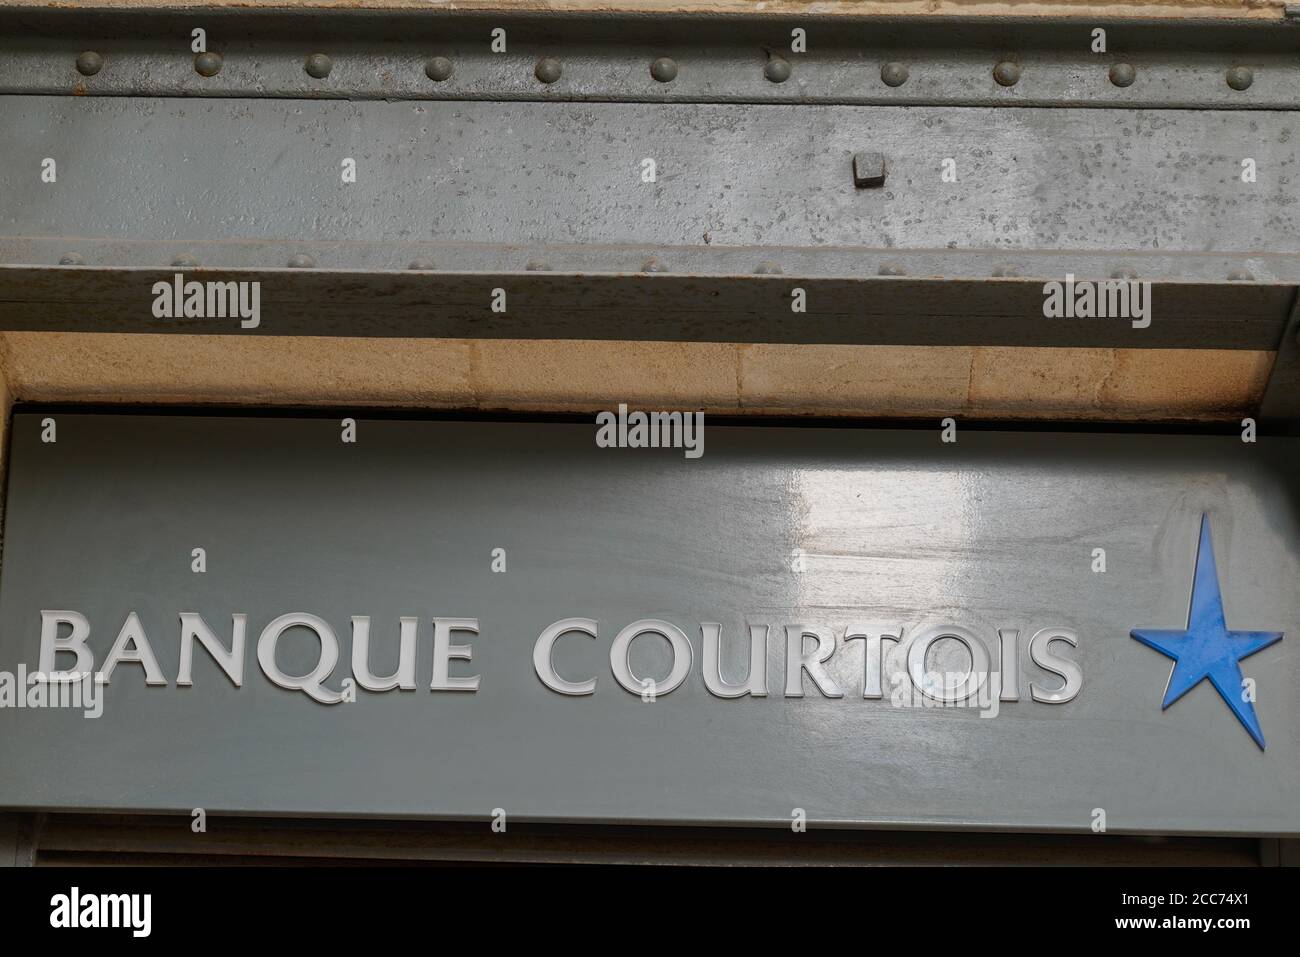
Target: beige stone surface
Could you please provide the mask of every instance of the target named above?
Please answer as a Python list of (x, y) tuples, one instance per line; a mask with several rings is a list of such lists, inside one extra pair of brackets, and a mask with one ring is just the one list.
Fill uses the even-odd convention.
[(737, 347), (731, 344), (588, 341), (567, 344), (547, 341), (479, 340), (470, 343), (472, 379), (479, 407), (524, 408), (540, 410), (600, 410), (622, 401), (644, 407), (685, 407), (716, 411), (734, 411), (740, 406)]
[(1157, 364), (1141, 362), (1138, 351), (1117, 352), (1112, 372), (1100, 384), (1098, 395), (1100, 404), (1128, 414), (1143, 416), (1161, 408), (1180, 408), (1190, 417), (1210, 416), (1222, 412), (1235, 414), (1250, 413), (1263, 392), (1273, 365), (1274, 354), (1241, 351), (1171, 350)]
[(908, 15), (1131, 17), (1220, 17), (1281, 18), (1285, 0), (1124, 0), (1105, 2), (1086, 0), (1023, 2), (976, 0), (44, 0), (0, 0), (0, 6), (96, 7), (121, 8), (190, 7), (352, 9), (404, 9), (486, 11), (490, 10), (573, 12), (635, 11), (639, 12), (838, 15), (855, 16)]
[(1170, 418), (1230, 418), (1250, 411), (1263, 391), (1274, 358), (1271, 353), (1225, 350), (1142, 350), (982, 348), (976, 351), (971, 374), (970, 409), (994, 409), (1005, 416), (1087, 417), (1086, 410), (1117, 419)]
[(1199, 350), (1143, 350), (807, 345), (744, 345), (709, 343), (392, 339), (55, 333), (0, 334), (0, 371), (15, 399), (34, 402), (234, 404), (590, 412), (625, 402), (640, 407), (701, 409), (717, 413), (889, 417), (960, 415), (994, 418), (1135, 419), (1229, 419), (1250, 411), (1262, 392), (1273, 359), (1270, 353)]
[(1273, 361), (1270, 353), (1217, 350), (1114, 350), (1108, 349), (801, 346), (742, 346), (742, 404), (745, 410), (851, 416), (963, 415), (993, 418), (1132, 419), (1230, 419), (1251, 410), (1262, 391)]
[(3, 335), (13, 391), (22, 399), (43, 401), (312, 404), (328, 403), (461, 408), (476, 405), (470, 384), (469, 346), (460, 340), (350, 339), (338, 340), (304, 337), (175, 336), (60, 333), (8, 333)]
[(741, 345), (741, 402), (747, 411), (848, 416), (950, 414), (966, 407), (974, 349), (963, 347), (804, 345)]

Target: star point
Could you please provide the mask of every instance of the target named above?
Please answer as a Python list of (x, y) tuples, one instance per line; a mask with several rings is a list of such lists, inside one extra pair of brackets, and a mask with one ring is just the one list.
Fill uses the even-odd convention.
[(1238, 632), (1227, 629), (1212, 542), (1208, 515), (1203, 514), (1186, 630), (1140, 628), (1131, 630), (1131, 637), (1174, 660), (1161, 708), (1166, 709), (1202, 681), (1208, 679), (1262, 751), (1265, 744), (1252, 699), (1245, 694), (1239, 661), (1283, 639), (1283, 632)]

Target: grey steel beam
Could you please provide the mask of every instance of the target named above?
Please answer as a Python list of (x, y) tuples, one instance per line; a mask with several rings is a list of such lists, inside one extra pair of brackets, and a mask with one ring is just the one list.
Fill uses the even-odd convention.
[[(1300, 174), (1300, 122), (1289, 112), (853, 107), (579, 103), (400, 103), (254, 99), (19, 96), (0, 99), (11, 135), (0, 151), (0, 328), (238, 331), (231, 321), (158, 320), (150, 312), (152, 284), (184, 271), (190, 278), (265, 282), (262, 333), (671, 339), (730, 341), (1276, 348), (1300, 277), (1300, 216), (1288, 185)], [(1153, 324), (1043, 319), (1043, 282), (1070, 276), (1099, 279), (1132, 278), (1153, 282)], [(884, 185), (859, 189), (853, 163), (866, 146), (883, 159)], [(510, 296), (505, 313), (491, 313), (488, 298), (499, 287)], [(1256, 183), (1239, 181), (1243, 153), (1259, 168)], [(806, 314), (790, 309), (796, 287), (809, 295)], [(356, 161), (357, 182), (342, 183), (339, 164)], [(655, 183), (640, 179), (646, 156), (658, 164)], [(59, 163), (56, 182), (40, 180), (46, 159)], [(944, 159), (952, 159), (957, 181), (943, 182)]]
[[(890, 18), (670, 16), (417, 12), (153, 11), (32, 10), (0, 13), (0, 92), (96, 95), (615, 101), (1294, 109), (1300, 80), (1300, 33), (1287, 21), (1056, 21), (1008, 18)], [(190, 34), (197, 26), (207, 31), (207, 60), (197, 65)], [(806, 31), (806, 52), (791, 51), (794, 29)], [(1105, 52), (1094, 52), (1093, 29), (1107, 30)], [(505, 50), (493, 52), (492, 30), (505, 30)]]
[(1059, 280), (1067, 273), (1096, 280), (1123, 279), (1223, 284), (1300, 285), (1300, 256), (1265, 252), (1164, 252), (1140, 250), (963, 249), (735, 244), (724, 246), (705, 244), (506, 242), (460, 243), (435, 239), (351, 241), (317, 238), (287, 239), (112, 239), (69, 234), (61, 236), (0, 236), (0, 269), (16, 266), (41, 268), (62, 263), (66, 274), (74, 263), (84, 267), (156, 269), (170, 266), (225, 270), (282, 268), (297, 257), (308, 257), (316, 268), (359, 272), (402, 270), (472, 273), (550, 272), (586, 275), (636, 273), (705, 276), (785, 275), (789, 280), (888, 277), (988, 280), (1022, 279)]
[[(193, 13), (149, 17), (30, 11), (0, 15), (9, 32), (0, 66), (0, 111), (8, 134), (0, 148), (0, 329), (244, 332), (230, 319), (160, 319), (151, 314), (152, 284), (173, 277), (264, 282), (261, 332), (282, 334), (1277, 349), (1300, 281), (1300, 216), (1291, 187), (1300, 175), (1300, 137), (1291, 97), (1262, 96), (1295, 59), (1297, 33), (1285, 27), (1108, 23), (1111, 57), (1091, 54), (1081, 26), (1002, 20), (941, 30), (931, 21), (873, 23), (871, 29), (829, 20), (301, 16), (204, 13), (210, 51), (223, 50), (219, 72), (201, 77), (188, 44)], [(1144, 330), (1121, 320), (1045, 320), (1041, 286), (1066, 277), (1151, 281), (1154, 321)], [(797, 26), (810, 30), (809, 54), (791, 57), (789, 78), (765, 69)], [(1251, 65), (1256, 81), (1206, 92), (1197, 70)], [(1092, 90), (1100, 65), (1125, 56), (1135, 82)], [(1017, 63), (1019, 81), (1003, 88), (991, 75), (991, 63)], [(452, 71), (444, 81), (426, 75), (429, 56), (446, 56)], [(1185, 91), (1156, 82), (1160, 64), (1171, 64)], [(489, 52), (493, 27), (507, 29), (507, 54)], [(534, 68), (539, 55), (560, 60), (560, 79)], [(652, 51), (674, 53), (673, 69), (650, 68)], [(504, 314), (487, 308), (495, 288), (509, 294)], [(342, 160), (356, 161), (357, 182), (341, 182)], [(806, 314), (790, 310), (795, 288), (808, 294)], [(656, 181), (641, 181), (643, 159), (655, 159)], [(869, 156), (877, 173), (864, 178), (854, 164)], [(1132, 109), (1143, 102), (1208, 109)], [(823, 102), (991, 105), (814, 105)], [(1059, 67), (1075, 85), (1048, 87)], [(41, 179), (48, 160), (58, 163), (57, 181)], [(855, 90), (864, 76), (888, 92)], [(1241, 182), (1246, 157), (1259, 175)]]
[[(1102, 258), (1122, 270), (1126, 253), (1166, 257), (1152, 280), (1212, 277), (1183, 271), (1180, 262), (1230, 266), (1215, 278), (1291, 282), (1300, 248), (1300, 210), (1291, 185), (1300, 177), (1300, 121), (1291, 112), (1188, 111), (615, 104), (411, 103), (275, 100), (10, 97), (0, 102), (9, 135), (0, 145), (0, 241), (57, 240), (92, 266), (99, 263), (76, 248), (76, 240), (159, 243), (163, 267), (191, 243), (290, 241), (516, 247), (515, 269), (567, 247), (683, 247), (702, 254), (739, 247), (791, 248), (818, 258), (873, 251), (884, 261), (927, 253), (1060, 254), (1051, 276), (1073, 272), (1071, 256)], [(866, 147), (881, 154), (888, 170), (882, 187), (855, 186), (852, 158)], [(503, 268), (459, 253), (448, 260), (452, 268)], [(569, 257), (575, 270), (608, 268), (608, 260)], [(336, 269), (364, 265), (345, 254), (318, 264)], [(43, 163), (58, 161), (58, 182), (42, 181)], [(1241, 182), (1243, 157), (1258, 169), (1255, 183)], [(356, 162), (356, 183), (342, 183), (341, 163)], [(394, 248), (385, 264), (400, 267), (407, 248)], [(654, 183), (641, 179), (646, 158), (656, 163)], [(948, 275), (931, 254), (925, 275)], [(281, 266), (224, 258), (227, 266)]]
[[(1042, 313), (1042, 279), (953, 280), (871, 276), (858, 279), (812, 279), (780, 275), (706, 276), (626, 273), (516, 272), (462, 273), (415, 270), (74, 268), (0, 266), (0, 329), (21, 330), (397, 337), (586, 339), (732, 342), (1240, 349), (1268, 351), (1278, 348), (1296, 287), (1288, 285), (1210, 283), (1162, 283), (1151, 288), (1157, 315), (1148, 328), (1136, 328), (1126, 319), (1046, 319)], [(260, 325), (244, 330), (238, 318), (156, 318), (151, 311), (154, 283), (172, 283), (179, 271), (186, 279), (261, 282)], [(803, 288), (810, 306), (804, 315), (791, 312), (791, 290)], [(506, 312), (494, 313), (489, 305), (497, 288), (505, 292)]]

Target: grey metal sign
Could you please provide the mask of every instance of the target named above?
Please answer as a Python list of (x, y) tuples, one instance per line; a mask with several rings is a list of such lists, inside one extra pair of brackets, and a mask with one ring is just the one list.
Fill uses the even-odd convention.
[(0, 807), (440, 818), (1300, 835), (1300, 707), (1295, 696), (1299, 618), (1295, 440), (1204, 436), (973, 431), (879, 430), (710, 426), (693, 449), (635, 447), (635, 423), (575, 424), (63, 414), (14, 416), (0, 597)]

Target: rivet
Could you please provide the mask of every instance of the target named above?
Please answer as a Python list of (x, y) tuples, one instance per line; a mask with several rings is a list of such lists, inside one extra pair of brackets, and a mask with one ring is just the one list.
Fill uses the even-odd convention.
[(562, 72), (562, 66), (557, 59), (550, 57), (543, 57), (537, 61), (535, 68), (535, 75), (538, 80), (546, 84), (552, 84), (560, 79)]
[(312, 257), (305, 254), (295, 254), (289, 260), (287, 265), (291, 268), (314, 268), (316, 264)]
[(1109, 276), (1113, 280), (1122, 280), (1133, 281), (1137, 280), (1139, 275), (1134, 269), (1126, 267), (1113, 269)]
[(189, 256), (183, 255), (172, 259), (171, 266), (175, 268), (194, 268), (199, 266), (198, 260)]
[(1234, 66), (1227, 71), (1226, 76), (1226, 81), (1230, 88), (1239, 91), (1244, 91), (1252, 85), (1253, 81), (1253, 72), (1249, 67)]
[(855, 188), (873, 188), (883, 186), (886, 178), (886, 168), (884, 156), (878, 152), (861, 152), (854, 155), (852, 160), (854, 182)]
[(1243, 269), (1235, 269), (1230, 271), (1227, 277), (1229, 281), (1244, 282), (1249, 282), (1254, 281), (1255, 277), (1249, 270)]
[(213, 52), (205, 52), (195, 55), (194, 66), (196, 72), (205, 77), (213, 77), (219, 73), (223, 65), (223, 60), (220, 54)]
[(1005, 60), (998, 63), (993, 70), (994, 79), (1000, 85), (1006, 87), (1014, 86), (1021, 77), (1021, 67), (1013, 61)]
[(641, 268), (641, 272), (652, 273), (665, 273), (669, 271), (668, 266), (656, 257), (651, 257), (644, 262)]
[(758, 264), (755, 270), (755, 274), (766, 275), (779, 275), (783, 273), (782, 267), (777, 263), (773, 261), (765, 261)]
[(903, 276), (907, 274), (900, 264), (891, 261), (882, 264), (878, 270), (878, 274), (882, 276)]
[(551, 267), (549, 263), (540, 259), (530, 259), (525, 266), (526, 271), (550, 271)]
[(332, 59), (325, 54), (315, 53), (307, 56), (304, 66), (305, 71), (313, 78), (322, 79), (328, 76), (332, 69)]
[(100, 72), (104, 64), (104, 59), (102, 55), (94, 51), (84, 51), (76, 58), (76, 68), (78, 72), (85, 76), (92, 76)]
[(59, 261), (59, 265), (77, 266), (81, 266), (85, 265), (85, 259), (80, 253), (65, 253)]
[(764, 77), (772, 83), (782, 83), (790, 78), (792, 70), (790, 63), (782, 57), (777, 55), (771, 55), (764, 69)]
[(436, 82), (441, 82), (450, 78), (455, 70), (452, 61), (446, 57), (438, 56), (428, 60), (425, 66), (425, 73), (428, 78)]
[(418, 271), (432, 271), (436, 269), (435, 263), (428, 259), (421, 258), (413, 260), (408, 266), (408, 269)]
[(653, 79), (661, 83), (667, 83), (676, 79), (678, 75), (678, 65), (674, 59), (666, 57), (660, 57), (652, 62), (650, 72)]
[(902, 86), (907, 81), (909, 74), (908, 68), (900, 62), (887, 62), (881, 68), (881, 79), (887, 86), (894, 87)]
[(1108, 74), (1111, 83), (1118, 87), (1128, 87), (1134, 83), (1136, 76), (1136, 71), (1133, 65), (1126, 63), (1116, 63), (1111, 66)]

